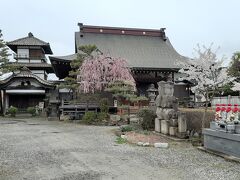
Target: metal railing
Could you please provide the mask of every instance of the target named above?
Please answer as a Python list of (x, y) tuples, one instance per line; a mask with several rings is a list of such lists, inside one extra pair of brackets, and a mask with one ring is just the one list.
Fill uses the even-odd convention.
[(36, 60), (46, 59), (45, 56), (30, 56), (27, 54), (15, 54), (13, 55), (14, 59), (38, 59)]

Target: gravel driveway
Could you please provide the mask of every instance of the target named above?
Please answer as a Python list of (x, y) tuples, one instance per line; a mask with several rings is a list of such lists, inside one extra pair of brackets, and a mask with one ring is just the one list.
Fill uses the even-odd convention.
[(198, 150), (185, 143), (171, 143), (169, 149), (158, 149), (151, 147), (142, 147), (126, 144), (119, 145), (114, 142), (116, 138), (112, 131), (115, 127), (106, 127), (86, 126), (77, 124), (38, 120), (25, 119), (24, 121), (14, 121), (0, 120), (0, 180), (6, 180), (10, 179), (19, 180), (37, 180), (41, 179), (62, 180), (68, 180), (72, 179), (81, 180), (101, 179), (106, 180), (110, 179), (129, 180), (149, 180), (153, 179), (164, 180), (196, 180), (204, 180), (208, 179), (213, 180), (219, 180), (223, 179), (230, 180), (240, 180), (240, 164), (232, 162), (228, 162), (223, 159)]

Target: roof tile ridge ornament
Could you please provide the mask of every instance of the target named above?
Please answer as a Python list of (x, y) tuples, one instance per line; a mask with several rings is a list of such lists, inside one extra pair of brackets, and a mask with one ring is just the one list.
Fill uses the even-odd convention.
[(28, 37), (34, 37), (33, 33), (31, 32), (29, 32), (28, 35)]
[(83, 31), (82, 33), (83, 29), (83, 25), (84, 27), (83, 23), (78, 23), (80, 35), (80, 37), (83, 37)]
[(162, 37), (165, 42), (167, 40), (166, 33), (165, 32), (166, 28), (160, 28), (160, 32), (162, 33)]

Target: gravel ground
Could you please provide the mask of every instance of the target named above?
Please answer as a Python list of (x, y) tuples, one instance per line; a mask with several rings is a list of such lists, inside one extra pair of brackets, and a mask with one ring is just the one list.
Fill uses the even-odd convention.
[(49, 121), (25, 119), (21, 121), (0, 120), (0, 180), (23, 180), (37, 180), (41, 179), (62, 180), (90, 180), (101, 179), (106, 180), (110, 179), (129, 180), (149, 180), (153, 179), (174, 180), (220, 180), (224, 179), (229, 180), (240, 180), (240, 164), (226, 161), (224, 159), (198, 150), (186, 143), (180, 143), (172, 142), (169, 149), (159, 149), (151, 147), (142, 147), (126, 144), (119, 145), (114, 142), (116, 138), (113, 132), (114, 127), (108, 127), (86, 126), (83, 125)]

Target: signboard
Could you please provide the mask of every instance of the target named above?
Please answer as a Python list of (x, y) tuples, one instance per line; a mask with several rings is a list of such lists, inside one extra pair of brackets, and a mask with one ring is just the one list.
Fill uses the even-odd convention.
[(117, 107), (117, 100), (114, 100), (114, 107)]
[(41, 111), (44, 107), (44, 102), (39, 102), (39, 109), (41, 109)]

